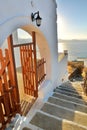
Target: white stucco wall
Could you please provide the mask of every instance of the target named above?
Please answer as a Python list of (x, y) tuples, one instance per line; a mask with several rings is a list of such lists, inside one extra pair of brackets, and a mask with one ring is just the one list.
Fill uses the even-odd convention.
[[(0, 44), (2, 44), (7, 37), (18, 28), (22, 28), (28, 32), (31, 33), (31, 31), (35, 31), (36, 33), (36, 37), (39, 48), (40, 48), (41, 56), (45, 58), (47, 62), (46, 64), (47, 70), (47, 79), (51, 80), (53, 83), (55, 79), (56, 78), (58, 69), (57, 70), (58, 65), (57, 58), (58, 57), (57, 50), (57, 26), (56, 22), (57, 18), (56, 11), (56, 4), (55, 0), (29, 0), (22, 0), (20, 1), (16, 0), (14, 1), (10, 0), (6, 0), (8, 1), (2, 0), (0, 4)], [(31, 15), (32, 11), (34, 13), (36, 12), (39, 11), (42, 18), (42, 23), (40, 27), (39, 28), (37, 27), (35, 22), (32, 23), (31, 19)]]
[[(57, 81), (57, 86), (58, 86), (63, 82), (66, 82), (68, 79), (68, 72), (67, 67), (68, 55), (65, 55), (63, 59), (58, 63), (58, 69), (59, 67), (58, 71), (59, 69), (58, 73), (58, 77), (56, 81)], [(62, 80), (63, 78), (63, 81)]]
[[(3, 0), (0, 4), (0, 45), (2, 45), (6, 38), (11, 34), (18, 28), (22, 28), (23, 29), (31, 34), (32, 30), (36, 32), (36, 39), (41, 55), (42, 58), (43, 56), (46, 60), (46, 66), (47, 74), (46, 78), (47, 82), (44, 85), (44, 97), (46, 93), (47, 93), (55, 87), (56, 87), (56, 83), (61, 83), (61, 79), (64, 74), (66, 71), (66, 66), (67, 58), (63, 59), (65, 60), (60, 62), (62, 63), (58, 63), (58, 52), (57, 43), (58, 45), (57, 36), (57, 21), (56, 6), (57, 8), (55, 0), (20, 0), (22, 1), (14, 0), (16, 1), (8, 0), (7, 1)], [(35, 13), (36, 12), (39, 11), (40, 15), (42, 18), (42, 23), (40, 27), (37, 27), (35, 22), (32, 22), (31, 19), (31, 13)], [(42, 92), (43, 94), (43, 91)]]

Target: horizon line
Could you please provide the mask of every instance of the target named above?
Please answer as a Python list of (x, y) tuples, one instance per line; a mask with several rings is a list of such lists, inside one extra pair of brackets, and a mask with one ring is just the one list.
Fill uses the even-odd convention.
[(59, 41), (67, 40), (65, 41), (70, 40), (75, 40), (79, 41), (83, 40), (87, 40), (87, 39), (63, 39), (59, 38), (58, 41), (61, 40)]

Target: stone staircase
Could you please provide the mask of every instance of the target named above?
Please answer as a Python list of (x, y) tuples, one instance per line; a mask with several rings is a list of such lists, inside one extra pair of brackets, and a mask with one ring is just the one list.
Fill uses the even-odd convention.
[[(40, 128), (47, 130), (87, 130), (87, 105), (86, 107), (87, 102), (86, 97), (82, 94), (82, 88), (78, 86), (72, 86), (72, 85), (68, 83), (68, 85), (66, 84), (64, 84), (60, 86), (55, 89), (52, 96), (47, 99), (49, 100), (45, 103), (44, 104), (40, 111), (36, 112), (36, 113), (31, 120), (30, 123), (34, 125), (39, 127)], [(85, 100), (82, 99), (84, 99), (85, 97)]]
[(28, 116), (25, 122), (22, 122), (22, 128), (21, 126), (19, 130), (87, 130), (87, 97), (83, 95), (81, 86), (80, 86), (73, 84), (73, 85), (70, 83), (65, 83), (55, 89), (54, 90), (53, 95), (48, 98), (47, 102), (44, 103), (40, 110), (38, 110), (34, 113), (32, 118), (30, 120)]

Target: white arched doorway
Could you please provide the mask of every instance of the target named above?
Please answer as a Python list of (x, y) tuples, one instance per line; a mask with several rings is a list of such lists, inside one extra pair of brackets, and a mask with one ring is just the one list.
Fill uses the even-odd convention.
[[(13, 48), (17, 47), (24, 46), (24, 51), (23, 50), (23, 48), (21, 49), (23, 52), (21, 54), (20, 59), (21, 57), (22, 67), (23, 65), (22, 69), (23, 75), (24, 84), (28, 84), (27, 85), (27, 86), (25, 85), (25, 93), (27, 94), (31, 94), (29, 95), (37, 97), (38, 95), (38, 84), (42, 82), (46, 74), (47, 74), (47, 79), (49, 76), (48, 77), (49, 73), (48, 74), (46, 73), (47, 69), (46, 67), (45, 71), (46, 70), (44, 73), (44, 62), (45, 64), (44, 56), (46, 60), (47, 58), (50, 59), (49, 56), (49, 50), (46, 49), (47, 44), (46, 46), (45, 41), (43, 37), (40, 33), (40, 31), (37, 31), (32, 33), (32, 30), (34, 30), (34, 29), (30, 30), (30, 28), (28, 32), (28, 28), (30, 27), (28, 27), (25, 29), (23, 26), (22, 30), (23, 29), (27, 31), (28, 33), (32, 34), (32, 39), (30, 45), (28, 44), (30, 43), (23, 43), (22, 41), (22, 44), (17, 43), (20, 42), (20, 38), (19, 40), (18, 37), (16, 33), (15, 34), (14, 36), (13, 34), (13, 38), (14, 40), (15, 38), (14, 43), (16, 40), (17, 44), (11, 43), (13, 44), (12, 46)], [(30, 76), (26, 76), (29, 75), (29, 68), (28, 64), (32, 64), (32, 66), (35, 66), (33, 62), (33, 59), (34, 58), (35, 58), (34, 60), (37, 60), (35, 61), (34, 62), (37, 62), (38, 66), (37, 64), (36, 66), (36, 70), (35, 69), (34, 67), (34, 71), (35, 70), (34, 72), (32, 72), (31, 71)], [(42, 59), (39, 61), (37, 61), (38, 60), (36, 57), (36, 46), (35, 44), (38, 43), (40, 44), (36, 44), (39, 45), (39, 48), (41, 56)], [(30, 79), (33, 80), (33, 79), (37, 80), (35, 79), (39, 80), (35, 83), (34, 87), (30, 82)], [(28, 55), (28, 53), (26, 54), (25, 53), (25, 49), (26, 51), (27, 52), (29, 50), (29, 51), (34, 53), (32, 53), (33, 55), (30, 54), (29, 55), (29, 56)], [(25, 75), (24, 69), (27, 70), (28, 68), (28, 74), (27, 71)], [(27, 56), (27, 61), (25, 61), (26, 60), (26, 57), (23, 56), (23, 55), (27, 55), (26, 56)], [(46, 65), (47, 66), (50, 66), (48, 67), (49, 69), (51, 64), (47, 65), (47, 62)], [(33, 44), (33, 46), (29, 47), (31, 44), (32, 42)], [(40, 42), (43, 41), (44, 41), (44, 45)], [(30, 57), (30, 55), (31, 55), (32, 58), (28, 59), (28, 58), (29, 57)], [(17, 60), (19, 56), (18, 56), (16, 52), (17, 57), (16, 55), (17, 58)], [(31, 74), (33, 73), (38, 73), (37, 74), (33, 75), (35, 74)], [(25, 81), (25, 80), (29, 78), (29, 80)], [(28, 88), (29, 84), (31, 84), (30, 88), (29, 86)], [(47, 57), (46, 52), (46, 50), (48, 55)], [(29, 61), (30, 60), (30, 63), (26, 62)], [(27, 51), (27, 47), (28, 45), (28, 50)], [(29, 48), (30, 48), (32, 49), (30, 51)], [(36, 81), (31, 81), (31, 82), (35, 82)], [(43, 68), (43, 70), (40, 69)], [(24, 63), (24, 62), (25, 62), (25, 66)], [(23, 67), (26, 66), (25, 68)], [(39, 37), (38, 35), (39, 33)], [(23, 62), (23, 58), (24, 60)], [(50, 70), (49, 72), (51, 72)], [(34, 76), (36, 75), (36, 77)], [(33, 49), (35, 50), (32, 50)]]
[[(56, 5), (55, 1), (51, 0), (48, 0), (48, 3), (50, 4), (46, 4), (47, 2), (46, 0), (42, 1), (37, 1), (39, 0), (33, 1), (24, 1), (24, 0), (17, 2), (19, 1), (15, 0), (14, 2), (11, 2), (11, 0), (8, 0), (8, 2), (9, 3), (5, 4), (5, 1), (1, 2), (0, 9), (3, 15), (0, 16), (0, 45), (3, 44), (4, 40), (12, 34), (17, 28), (21, 28), (28, 32), (30, 35), (32, 32), (32, 31), (36, 33), (36, 41), (38, 45), (40, 52), (42, 58), (43, 56), (46, 60), (46, 66), (47, 74), (46, 79), (51, 81), (52, 84), (55, 80), (57, 76), (56, 77), (57, 70), (53, 68), (57, 68), (57, 49), (56, 42), (57, 44), (56, 29)], [(13, 111), (18, 112), (20, 108), (19, 90), (18, 89), (17, 84), (16, 80), (17, 81), (15, 74), (15, 68), (13, 67), (11, 69), (11, 73), (14, 80), (12, 80), (13, 89), (14, 89), (15, 96), (11, 96), (14, 98), (9, 98), (15, 100), (13, 106), (15, 103), (15, 105), (11, 110), (9, 105), (9, 108), (11, 111), (9, 111), (8, 118), (10, 113), (13, 110)], [(37, 8), (38, 9), (43, 20), (42, 24), (39, 29), (38, 26), (37, 28), (35, 22), (32, 22), (31, 17), (31, 13), (33, 13), (37, 12)], [(11, 55), (10, 57), (10, 61), (12, 64), (13, 65), (14, 63), (14, 59)], [(2, 123), (3, 123), (4, 118), (4, 114), (2, 111), (2, 115), (3, 119), (1, 119)], [(8, 40), (10, 45), (8, 46), (12, 45), (12, 43), (10, 44), (11, 39), (9, 38)], [(12, 50), (12, 48), (10, 48), (10, 54)], [(11, 102), (11, 106), (12, 104), (14, 102)], [(45, 9), (44, 11), (44, 7), (45, 5)], [(10, 12), (10, 8), (12, 9)], [(16, 109), (14, 110), (15, 107), (16, 106)], [(7, 103), (6, 100), (5, 103)], [(6, 109), (8, 108), (6, 107), (5, 107)], [(53, 8), (48, 8), (51, 7)], [(8, 101), (6, 98), (5, 99)], [(50, 88), (50, 85), (49, 86)], [(8, 113), (8, 110), (7, 111)]]

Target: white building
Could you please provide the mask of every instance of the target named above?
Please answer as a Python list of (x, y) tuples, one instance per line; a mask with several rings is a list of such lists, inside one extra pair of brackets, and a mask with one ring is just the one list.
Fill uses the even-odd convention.
[[(46, 60), (47, 77), (47, 81), (49, 81), (49, 84), (50, 88), (55, 86), (53, 84), (55, 83), (57, 79), (60, 79), (61, 81), (61, 76), (66, 72), (66, 68), (65, 69), (64, 65), (67, 66), (64, 63), (62, 67), (61, 65), (60, 67), (60, 63), (58, 63), (58, 53), (57, 42), (58, 44), (57, 37), (57, 15), (56, 11), (57, 5), (55, 0), (48, 0), (48, 5), (46, 0), (43, 1), (35, 0), (36, 1), (32, 0), (31, 1), (25, 0), (27, 1), (22, 0), (21, 2), (16, 0), (14, 1), (8, 0), (7, 4), (4, 0), (3, 1), (0, 5), (0, 12), (2, 12), (0, 16), (0, 44), (2, 45), (8, 36), (12, 33), (17, 29), (19, 28), (23, 29), (29, 33), (30, 35), (32, 31), (35, 31), (36, 33), (36, 38), (38, 46), (40, 51), (41, 57), (44, 57)], [(40, 27), (38, 27), (36, 26), (36, 22), (32, 22), (31, 17), (31, 13), (35, 13), (36, 12), (39, 11), (40, 15), (42, 18), (42, 22)], [(64, 71), (60, 71), (63, 70), (64, 68)], [(67, 60), (64, 61), (67, 62)]]
[[(18, 29), (22, 29), (29, 33), (31, 36), (31, 34), (33, 30), (36, 34), (36, 42), (38, 46), (40, 53), (41, 57), (44, 57), (46, 61), (46, 79), (39, 91), (39, 97), (37, 98), (41, 98), (42, 101), (48, 97), (49, 95), (57, 85), (61, 84), (62, 80), (62, 79), (67, 73), (67, 68), (66, 70), (67, 64), (67, 55), (64, 55), (62, 59), (58, 62), (58, 49), (57, 24), (57, 5), (55, 0), (20, 0), (22, 1), (14, 0), (15, 1), (9, 0), (8, 1), (2, 0), (0, 4), (0, 44), (1, 46), (4, 45), (6, 47), (6, 41), (3, 45), (4, 42), (7, 38), (7, 37)], [(40, 16), (42, 19), (41, 26), (39, 27), (37, 27), (36, 22), (32, 22), (31, 18), (31, 14), (36, 12), (39, 11)], [(17, 37), (17, 34), (15, 34), (15, 37)], [(19, 56), (16, 54), (17, 57), (16, 58)], [(18, 40), (17, 38), (16, 41)]]

